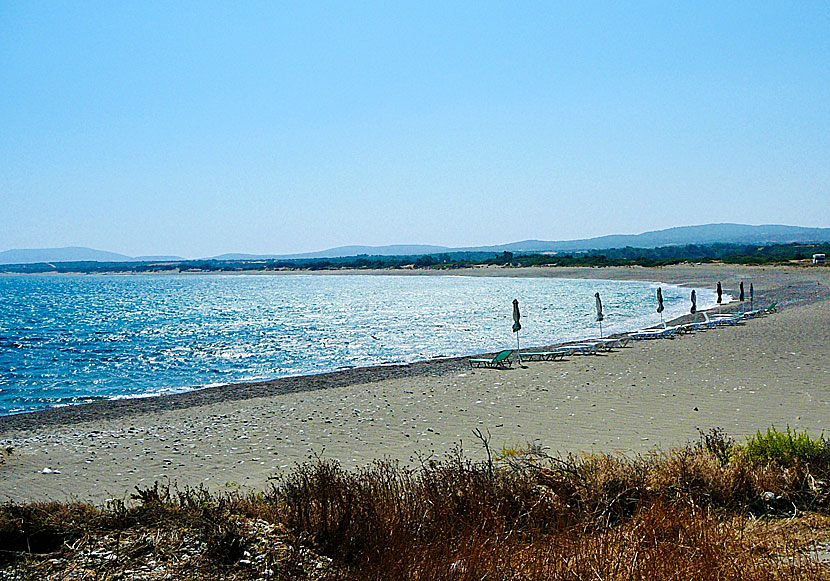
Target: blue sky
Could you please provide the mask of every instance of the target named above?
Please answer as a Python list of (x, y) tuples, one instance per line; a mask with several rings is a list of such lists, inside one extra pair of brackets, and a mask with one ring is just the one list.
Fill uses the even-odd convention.
[(722, 221), (830, 227), (830, 53), (827, 49), (829, 3), (524, 2), (313, 3), (15, 2), (0, 0), (0, 249), (81, 245), (130, 254), (175, 254), (195, 258), (227, 252), (291, 253), (349, 244), (424, 243), (457, 246), (501, 243), (533, 238), (556, 240)]

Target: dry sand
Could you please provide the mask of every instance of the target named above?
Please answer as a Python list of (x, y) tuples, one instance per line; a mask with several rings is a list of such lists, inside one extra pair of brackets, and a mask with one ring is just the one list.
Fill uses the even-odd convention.
[[(666, 448), (696, 439), (698, 429), (721, 427), (739, 439), (770, 426), (806, 429), (816, 436), (830, 426), (830, 268), (678, 267), (655, 269), (526, 269), (509, 271), (511, 275), (630, 278), (711, 286), (720, 279), (728, 292), (741, 279), (754, 281), (761, 303), (778, 298), (785, 307), (778, 313), (738, 325), (661, 340), (639, 342), (607, 354), (572, 358), (559, 362), (537, 362), (507, 370), (469, 369), (464, 361), (453, 360), (392, 368), (378, 368), (144, 400), (98, 404), (0, 419), (0, 439), (15, 450), (0, 467), (0, 499), (20, 501), (54, 499), (102, 500), (127, 496), (135, 487), (170, 481), (182, 486), (205, 485), (214, 489), (267, 486), (269, 478), (315, 456), (338, 459), (349, 468), (386, 456), (410, 463), (430, 454), (443, 455), (460, 442), (469, 456), (483, 458), (483, 451), (471, 430), (489, 431), (494, 449), (535, 441), (555, 452), (645, 452), (657, 446)], [(490, 270), (473, 274), (509, 274)]]

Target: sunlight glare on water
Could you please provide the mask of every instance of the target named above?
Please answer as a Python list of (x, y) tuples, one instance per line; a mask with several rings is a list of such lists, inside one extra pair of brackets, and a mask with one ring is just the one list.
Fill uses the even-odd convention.
[[(612, 333), (657, 324), (656, 283), (566, 279), (439, 276), (290, 275), (135, 275), (127, 276), (0, 276), (0, 415), (104, 399), (148, 396), (228, 383), (325, 372), (352, 367), (400, 363), (493, 351), (516, 346), (512, 328), (512, 299), (519, 299), (522, 313), (521, 343), (523, 348), (598, 335), (593, 293), (601, 293), (605, 314), (603, 332)], [(689, 311), (689, 289), (663, 285), (666, 321)], [(714, 305), (714, 291), (697, 289), (700, 310)]]

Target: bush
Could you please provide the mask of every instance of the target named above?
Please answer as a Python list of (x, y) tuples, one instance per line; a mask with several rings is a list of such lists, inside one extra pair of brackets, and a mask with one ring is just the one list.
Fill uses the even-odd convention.
[[(721, 429), (703, 433), (697, 444), (635, 457), (601, 454), (552, 457), (532, 443), (525, 449), (504, 445), (497, 463), (470, 461), (457, 449), (444, 459), (425, 459), (418, 468), (404, 468), (391, 461), (378, 461), (357, 471), (346, 471), (334, 460), (303, 464), (276, 480), (270, 490), (245, 494), (237, 490), (222, 493), (157, 485), (137, 491), (129, 501), (111, 502), (101, 508), (75, 504), (0, 505), (0, 577), (13, 571), (15, 579), (124, 578), (127, 571), (160, 569), (173, 579), (352, 581), (406, 579), (411, 581), (636, 579), (719, 580), (827, 579), (819, 564), (804, 557), (814, 541), (826, 538), (830, 529), (830, 489), (813, 476), (828, 465), (827, 441), (773, 428), (738, 447)], [(812, 512), (803, 519), (769, 517), (799, 514)]]
[(755, 436), (748, 438), (747, 443), (743, 448), (743, 452), (749, 461), (756, 463), (766, 463), (773, 462), (785, 468), (797, 465), (814, 465), (819, 471), (825, 471), (830, 463), (830, 443), (824, 438), (823, 434), (817, 439), (813, 439), (805, 432), (794, 432), (788, 425), (785, 433), (778, 431), (774, 426), (767, 429), (766, 433), (757, 432)]

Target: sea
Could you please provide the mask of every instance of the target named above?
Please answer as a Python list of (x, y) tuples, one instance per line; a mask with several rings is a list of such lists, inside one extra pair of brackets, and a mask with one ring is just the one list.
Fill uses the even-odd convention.
[[(690, 289), (661, 283), (547, 278), (316, 274), (256, 275), (0, 275), (0, 416), (101, 400), (157, 396), (213, 386), (327, 372), (356, 367), (397, 364), (495, 351), (508, 348), (539, 346), (600, 335), (593, 294), (599, 292), (604, 306), (603, 335), (659, 324), (655, 289), (662, 287), (666, 320), (690, 312)], [(714, 306), (717, 297), (711, 289), (697, 289), (698, 309)], [(522, 328), (514, 334), (512, 299), (519, 300)]]

